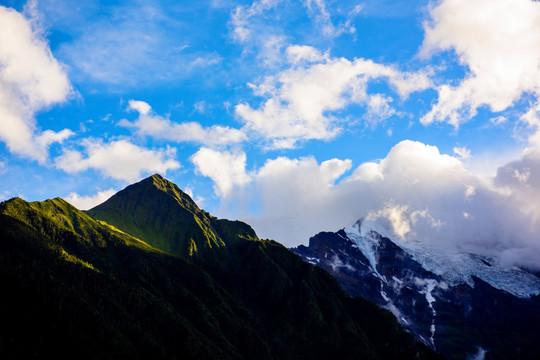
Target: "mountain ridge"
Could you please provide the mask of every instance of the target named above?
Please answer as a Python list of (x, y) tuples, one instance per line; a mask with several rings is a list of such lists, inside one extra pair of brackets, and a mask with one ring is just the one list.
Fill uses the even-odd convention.
[[(170, 358), (231, 359), (355, 358), (376, 359), (435, 359), (440, 357), (405, 333), (390, 313), (363, 299), (351, 299), (327, 272), (307, 264), (279, 243), (269, 240), (260, 240), (247, 224), (214, 218), (191, 202), (170, 183), (153, 184), (163, 179), (153, 177), (106, 201), (105, 210), (117, 221), (125, 214), (127, 218), (112, 224), (94, 218), (59, 199), (30, 203), (17, 198), (0, 204), (0, 275), (6, 295), (0, 302), (0, 316), (6, 319), (0, 327), (0, 353), (7, 358), (41, 356), (62, 353), (87, 358)], [(178, 253), (172, 254), (145, 243), (145, 239), (164, 241), (165, 247), (175, 245)], [(190, 254), (189, 247), (174, 242), (196, 242), (198, 249)], [(142, 238), (129, 235), (134, 228)], [(181, 229), (185, 225), (199, 228)]]

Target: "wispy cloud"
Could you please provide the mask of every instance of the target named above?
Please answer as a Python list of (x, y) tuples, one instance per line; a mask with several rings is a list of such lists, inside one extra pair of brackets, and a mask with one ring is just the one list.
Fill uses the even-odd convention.
[[(362, 12), (363, 6), (359, 4), (345, 4), (341, 7), (324, 0), (308, 0), (297, 2), (289, 2), (278, 0), (255, 0), (249, 5), (239, 5), (231, 12), (229, 24), (229, 35), (232, 40), (243, 47), (243, 55), (250, 58), (255, 57), (262, 64), (261, 69), (278, 68), (284, 64), (284, 55), (283, 50), (293, 43), (305, 43), (314, 46), (331, 46), (334, 39), (344, 34), (354, 34), (356, 30), (354, 23), (357, 16)], [(286, 31), (295, 28), (295, 31)]]
[(453, 148), (453, 151), (455, 155), (463, 160), (466, 160), (470, 158), (471, 156), (471, 151), (468, 149), (469, 148), (456, 146), (456, 147)]
[[(204, 128), (197, 122), (187, 122), (177, 123), (156, 114), (152, 111), (150, 105), (145, 102), (141, 101), (130, 100), (128, 109), (137, 111), (139, 115), (138, 119), (133, 123), (126, 120), (121, 121), (119, 125), (131, 128), (135, 128), (139, 135), (148, 136), (158, 139), (162, 139), (177, 142), (190, 142), (200, 144), (207, 146), (215, 146), (239, 143), (247, 140), (246, 135), (241, 130), (235, 129), (225, 126), (216, 125)], [(200, 111), (202, 105), (198, 102)]]
[(166, 12), (158, 2), (145, 3), (136, 1), (126, 3), (103, 6), (104, 12), (101, 16), (85, 18), (83, 24), (70, 24), (69, 31), (74, 40), (62, 44), (57, 51), (59, 57), (72, 67), (71, 75), (74, 80), (85, 83), (89, 80), (95, 84), (102, 84), (114, 90), (141, 88), (187, 79), (199, 70), (219, 65), (222, 59), (215, 51), (204, 50), (190, 45), (193, 33), (185, 31), (186, 25)]
[(235, 8), (232, 13), (230, 22), (231, 26), (231, 35), (234, 40), (241, 42), (245, 42), (251, 39), (253, 32), (252, 18), (262, 15), (264, 12), (274, 8), (282, 1), (280, 0), (255, 0), (250, 6), (240, 5)]
[(335, 38), (345, 33), (355, 34), (356, 30), (351, 22), (351, 17), (354, 17), (360, 13), (363, 7), (360, 5), (356, 5), (349, 14), (348, 18), (343, 22), (336, 25), (333, 22), (325, 0), (305, 0), (305, 6), (307, 7), (309, 15), (313, 18), (315, 22), (320, 28), (323, 36), (330, 38)]

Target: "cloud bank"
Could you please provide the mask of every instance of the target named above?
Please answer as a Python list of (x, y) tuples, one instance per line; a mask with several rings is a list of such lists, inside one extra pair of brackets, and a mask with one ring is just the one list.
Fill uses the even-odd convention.
[[(217, 192), (223, 197), (224, 208), (230, 218), (232, 209), (243, 209), (246, 203), (259, 204), (257, 214), (241, 213), (235, 214), (254, 226), (259, 236), (276, 239), (289, 247), (308, 242), (308, 238), (321, 231), (333, 231), (353, 223), (361, 217), (367, 217), (378, 222), (389, 235), (402, 242), (418, 242), (447, 251), (464, 250), (498, 258), (504, 266), (520, 265), (538, 269), (540, 256), (540, 205), (540, 158), (538, 151), (527, 151), (520, 160), (501, 166), (496, 176), (489, 178), (477, 176), (466, 169), (460, 155), (452, 156), (440, 153), (437, 147), (408, 140), (396, 144), (383, 160), (360, 164), (350, 174), (351, 160), (330, 159), (319, 164), (313, 157), (294, 159), (282, 157), (267, 161), (259, 170), (248, 172), (240, 167), (244, 160), (235, 163), (235, 177), (228, 177), (226, 189), (233, 190)], [(218, 184), (230, 170), (224, 169), (220, 172), (212, 173), (202, 170), (202, 174), (210, 177)], [(196, 161), (196, 165), (203, 169), (200, 162)], [(216, 160), (220, 156), (214, 153)]]

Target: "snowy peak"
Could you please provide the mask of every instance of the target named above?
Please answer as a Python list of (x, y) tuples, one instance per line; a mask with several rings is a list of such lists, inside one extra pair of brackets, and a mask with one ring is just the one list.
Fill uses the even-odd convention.
[[(335, 232), (322, 232), (310, 238), (309, 245), (291, 249), (306, 261), (323, 268), (330, 272), (351, 296), (360, 296), (370, 300), (392, 312), (403, 327), (428, 346), (452, 358), (463, 359), (476, 356), (480, 349), (494, 358), (505, 358), (519, 350), (528, 355), (521, 358), (538, 358), (533, 350), (527, 348), (527, 337), (533, 334), (540, 336), (537, 325), (540, 313), (540, 278), (520, 269), (504, 269), (495, 259), (464, 252), (445, 252), (420, 244), (389, 238), (384, 228), (369, 220), (361, 219), (352, 225)], [(459, 352), (463, 357), (453, 355)]]
[[(537, 276), (518, 268), (506, 268), (500, 265), (496, 259), (472, 253), (445, 250), (431, 247), (427, 244), (406, 242), (398, 239), (394, 242), (399, 246), (426, 270), (440, 277), (453, 286), (464, 284), (474, 287), (474, 277), (482, 280), (497, 289), (502, 290), (521, 298), (528, 298), (540, 294), (540, 280)], [(362, 226), (359, 231), (365, 242), (370, 243), (374, 233), (384, 236), (380, 227), (373, 223), (366, 224), (361, 220), (354, 225)], [(354, 241), (359, 241), (357, 236)]]
[(429, 245), (418, 243), (412, 243), (398, 240), (392, 241), (385, 234), (385, 230), (372, 221), (360, 219), (354, 225), (342, 229), (345, 233), (347, 238), (352, 241), (355, 245), (369, 261), (371, 269), (379, 276), (377, 259), (382, 238), (399, 247), (427, 271), (441, 278), (450, 285), (455, 286), (465, 283), (474, 288), (474, 277), (480, 279), (497, 289), (502, 290), (521, 298), (528, 298), (540, 294), (540, 278), (522, 269), (502, 267), (496, 259), (472, 253), (449, 251), (429, 247)]

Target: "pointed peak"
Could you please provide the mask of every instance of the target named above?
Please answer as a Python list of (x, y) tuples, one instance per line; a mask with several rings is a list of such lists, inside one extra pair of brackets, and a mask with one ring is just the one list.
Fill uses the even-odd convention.
[(163, 180), (167, 181), (164, 177), (157, 173), (149, 177), (149, 179), (153, 179), (155, 181), (165, 181)]
[(167, 198), (172, 199), (182, 207), (191, 212), (197, 212), (201, 211), (189, 195), (180, 189), (177, 185), (157, 173), (129, 186), (114, 195), (109, 199), (103, 203), (89, 210), (89, 212), (103, 207), (107, 207), (113, 204), (125, 203), (129, 203), (141, 198), (141, 196), (146, 198), (149, 204), (153, 203), (157, 204)]
[(151, 180), (151, 184), (158, 190), (163, 192), (172, 197), (181, 203), (186, 202), (195, 206), (197, 205), (195, 203), (188, 194), (183, 191), (177, 185), (158, 174), (154, 174), (154, 175), (147, 179)]
[(159, 174), (156, 173), (156, 174), (150, 176), (142, 180), (137, 183), (131, 185), (144, 184), (153, 184), (157, 183), (157, 184), (165, 182), (171, 182), (169, 181)]

